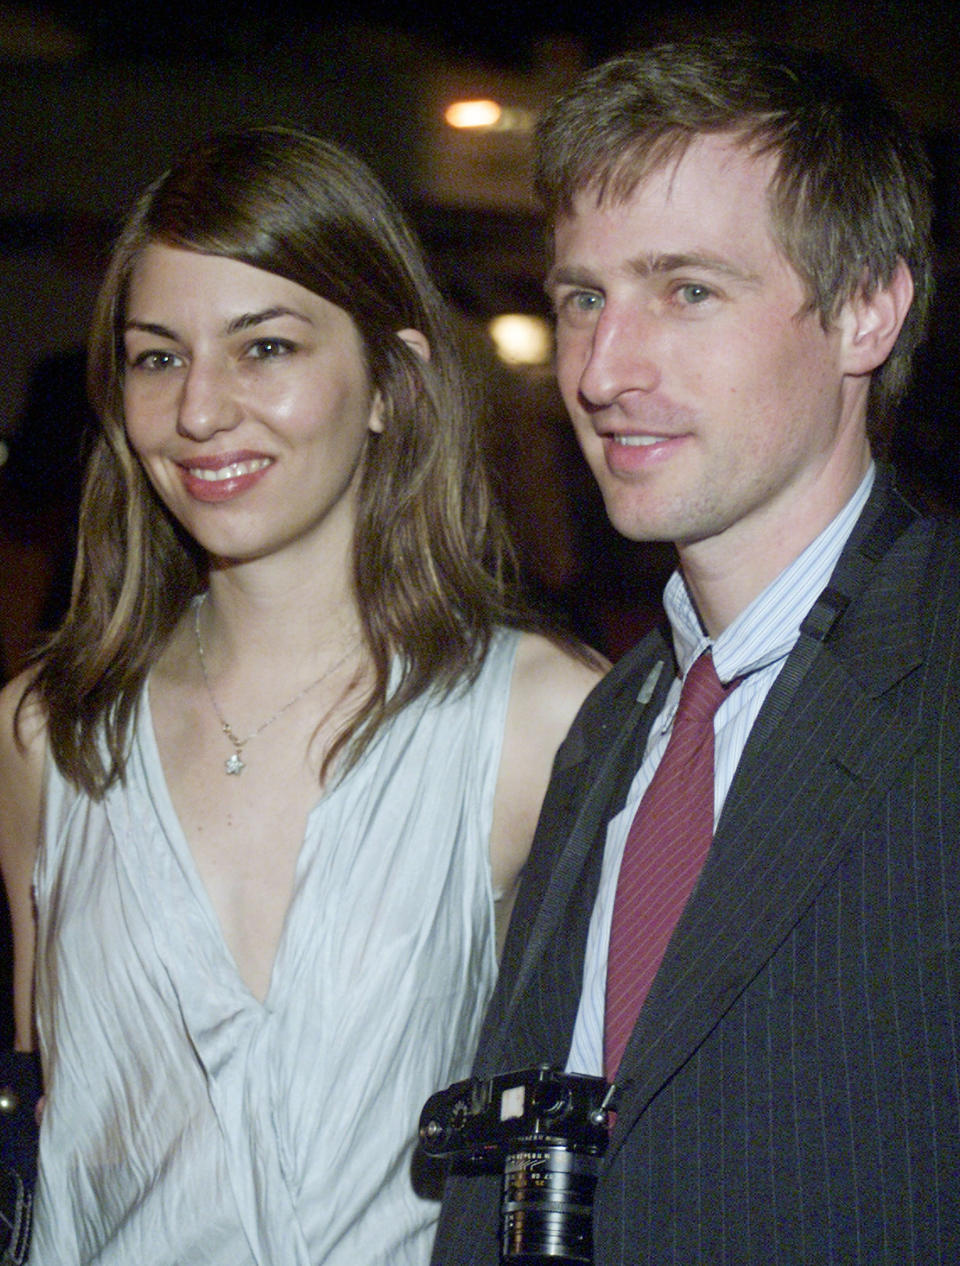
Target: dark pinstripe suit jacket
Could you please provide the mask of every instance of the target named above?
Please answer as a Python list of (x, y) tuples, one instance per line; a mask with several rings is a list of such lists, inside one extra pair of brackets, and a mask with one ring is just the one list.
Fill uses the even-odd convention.
[[(738, 767), (700, 883), (682, 917), (624, 1056), (618, 1116), (595, 1200), (595, 1262), (606, 1266), (772, 1263), (960, 1263), (960, 529), (910, 513), (883, 472), (837, 571), (758, 719)], [(645, 707), (635, 701), (653, 663), (671, 658), (665, 639), (655, 633), (621, 661), (589, 699), (558, 755), (478, 1054), (476, 1071), (483, 1076), (545, 1061), (565, 1064), (578, 1002), (584, 948), (608, 820), (621, 806), (671, 673)], [(448, 1182), (434, 1262), (446, 1266), (497, 1262), (497, 1180), (453, 1175)]]

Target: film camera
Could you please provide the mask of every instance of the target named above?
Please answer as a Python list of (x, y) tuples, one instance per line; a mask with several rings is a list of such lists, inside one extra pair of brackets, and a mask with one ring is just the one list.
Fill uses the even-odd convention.
[(561, 1263), (592, 1263), (592, 1203), (600, 1158), (606, 1148), (612, 1090), (602, 1078), (571, 1075), (543, 1066), (485, 1079), (469, 1079), (454, 1084), (427, 1100), (420, 1117), (420, 1148), (431, 1157), (452, 1158), (462, 1172), (502, 1169), (501, 1218), (501, 1262), (513, 1266), (557, 1266)]

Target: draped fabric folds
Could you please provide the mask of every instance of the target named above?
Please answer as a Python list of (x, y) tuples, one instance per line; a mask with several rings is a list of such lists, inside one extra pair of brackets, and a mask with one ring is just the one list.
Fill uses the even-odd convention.
[(446, 698), (422, 697), (377, 738), (360, 764), (322, 797), (309, 818), (268, 994), (262, 1004), (250, 994), (237, 973), (167, 793), (144, 697), (126, 782), (94, 804), (49, 770), (44, 839), (35, 877), (39, 919), (37, 1009), (49, 1097), (43, 1127), (33, 1260), (41, 1263), (172, 1266), (203, 1262), (207, 1266), (420, 1266), (427, 1261), (437, 1207), (413, 1194), (409, 1171), (420, 1104), (436, 1088), (465, 1075), (496, 969), (488, 840), (517, 635), (498, 634), (476, 683)]

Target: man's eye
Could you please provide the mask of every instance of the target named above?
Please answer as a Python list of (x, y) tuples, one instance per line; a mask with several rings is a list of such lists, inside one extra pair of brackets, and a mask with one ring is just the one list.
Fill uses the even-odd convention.
[(602, 308), (602, 299), (598, 294), (588, 291), (582, 291), (575, 294), (572, 298), (572, 302), (577, 309), (582, 312), (593, 312)]
[(679, 287), (677, 292), (684, 303), (691, 305), (701, 304), (713, 296), (713, 291), (707, 286), (701, 283), (685, 283)]
[(577, 319), (597, 314), (603, 308), (603, 296), (594, 291), (579, 290), (567, 292), (559, 298), (557, 304), (557, 316), (565, 316), (572, 319)]

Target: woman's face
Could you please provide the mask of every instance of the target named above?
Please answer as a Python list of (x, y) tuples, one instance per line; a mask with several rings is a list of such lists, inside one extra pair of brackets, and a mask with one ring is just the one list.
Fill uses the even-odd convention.
[(356, 497), (370, 434), (382, 430), (379, 402), (370, 385), (360, 337), (350, 316), (342, 309), (293, 282), (244, 263), (154, 243), (146, 248), (133, 270), (126, 309), (123, 402), (128, 439), (160, 497), (190, 535), (215, 559), (239, 563), (287, 551), (350, 550), (356, 512)]

